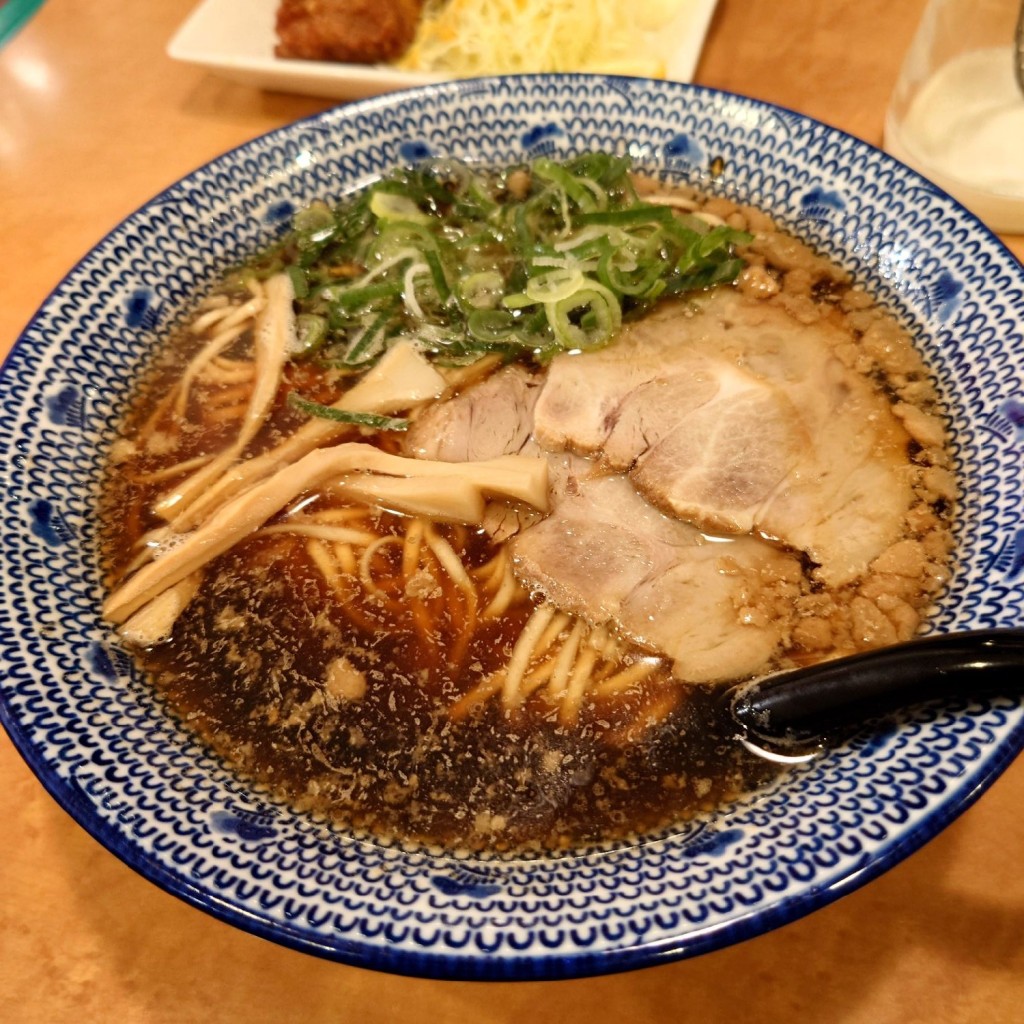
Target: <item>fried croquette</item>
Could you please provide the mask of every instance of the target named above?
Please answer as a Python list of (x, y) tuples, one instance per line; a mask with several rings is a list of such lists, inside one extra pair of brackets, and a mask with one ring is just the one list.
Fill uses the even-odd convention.
[(401, 56), (412, 42), (418, 26), (423, 0), (281, 0), (277, 13), (276, 26), (278, 42), (274, 53), (280, 57), (367, 64), (392, 61)]

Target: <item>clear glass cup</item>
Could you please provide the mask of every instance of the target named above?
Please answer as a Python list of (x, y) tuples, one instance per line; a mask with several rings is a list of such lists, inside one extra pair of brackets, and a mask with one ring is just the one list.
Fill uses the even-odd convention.
[(1021, 0), (930, 0), (905, 59), (887, 113), (884, 144), (887, 151), (920, 172), (954, 196), (996, 231), (1024, 234), (1024, 94), (1020, 64), (1023, 59)]

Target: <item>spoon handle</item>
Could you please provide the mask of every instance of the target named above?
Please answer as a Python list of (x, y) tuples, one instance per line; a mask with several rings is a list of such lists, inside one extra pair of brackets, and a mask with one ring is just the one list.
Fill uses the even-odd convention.
[(770, 676), (737, 687), (732, 698), (732, 715), (752, 738), (782, 744), (799, 744), (814, 741), (836, 730), (894, 710), (935, 699), (1001, 694), (1014, 695), (1024, 691), (1024, 628), (1003, 628), (936, 635)]

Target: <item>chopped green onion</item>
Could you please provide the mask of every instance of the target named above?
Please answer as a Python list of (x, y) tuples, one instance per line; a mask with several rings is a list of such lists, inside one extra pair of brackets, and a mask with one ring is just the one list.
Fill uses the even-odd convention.
[(370, 245), (368, 251), (368, 263), (378, 260), (386, 262), (388, 258), (399, 252), (420, 252), (427, 249), (437, 249), (438, 239), (432, 232), (427, 224), (407, 222), (387, 223)]
[(343, 357), (342, 362), (349, 366), (363, 364), (382, 354), (385, 349), (384, 334), (388, 324), (394, 317), (394, 307), (387, 307), (351, 342)]
[(536, 301), (524, 292), (519, 292), (506, 295), (502, 300), (502, 305), (506, 308), (512, 310), (522, 309), (528, 307), (536, 305)]
[(590, 210), (603, 209), (607, 202), (607, 195), (596, 182), (576, 177), (564, 167), (548, 159), (540, 158), (533, 163), (533, 173), (554, 183), (582, 210)]
[(491, 310), (479, 309), (470, 314), (467, 320), (467, 328), (471, 336), (476, 340), (486, 343), (506, 340), (514, 333), (519, 325), (512, 313), (500, 310)]
[(383, 300), (389, 300), (399, 297), (401, 293), (401, 283), (383, 282), (359, 287), (342, 288), (338, 287), (328, 289), (328, 298), (331, 303), (344, 310), (353, 310), (370, 306)]
[(601, 285), (596, 283), (556, 302), (546, 304), (545, 309), (556, 340), (565, 348), (586, 350), (600, 347), (610, 342), (621, 326), (621, 308), (613, 293)]
[(358, 374), (373, 366), (397, 336), (416, 337), (431, 360), (459, 366), (489, 352), (543, 363), (562, 350), (594, 348), (612, 341), (624, 318), (639, 315), (656, 301), (734, 280), (744, 264), (736, 249), (750, 241), (749, 235), (640, 198), (634, 188), (629, 157), (605, 153), (586, 153), (564, 160), (540, 158), (523, 167), (523, 186), (510, 191), (506, 174), (487, 172), (448, 158), (395, 169), (370, 188), (345, 198), (335, 208), (319, 202), (295, 214), (292, 231), (242, 271), (261, 280), (285, 269), (293, 283), (299, 340), (293, 359), (315, 354), (316, 364)]
[(422, 211), (414, 200), (408, 196), (377, 189), (373, 192), (370, 202), (370, 211), (381, 221), (404, 221), (415, 223), (425, 224), (430, 222), (430, 216)]
[(477, 310), (493, 310), (501, 300), (505, 286), (505, 281), (500, 273), (493, 270), (471, 273), (463, 278), (458, 282), (457, 288), (458, 296), (463, 304)]
[(286, 272), (291, 282), (295, 299), (300, 300), (306, 298), (309, 293), (309, 287), (306, 272), (300, 267), (296, 265), (291, 265), (286, 268)]
[(531, 279), (525, 289), (525, 294), (532, 302), (543, 303), (560, 301), (573, 295), (584, 287), (585, 278), (577, 267), (558, 267)]
[(448, 284), (441, 260), (436, 250), (428, 249), (423, 252), (424, 259), (430, 270), (435, 289), (441, 302), (446, 303), (451, 293), (451, 289)]
[(336, 224), (333, 212), (327, 204), (320, 202), (316, 202), (307, 207), (300, 210), (293, 217), (293, 228), (305, 243), (316, 243), (325, 241), (335, 233)]
[(309, 313), (300, 313), (296, 319), (296, 333), (298, 344), (298, 348), (295, 354), (297, 358), (306, 358), (319, 350), (323, 345), (327, 336), (327, 321), (323, 316)]
[(646, 204), (639, 204), (629, 209), (605, 210), (580, 214), (576, 219), (578, 225), (605, 225), (619, 227), (625, 227), (650, 223), (657, 224), (668, 224), (675, 218), (669, 207)]
[(391, 417), (377, 414), (349, 411), (326, 405), (307, 399), (291, 391), (288, 396), (288, 404), (314, 417), (381, 430), (396, 431), (406, 431), (411, 423), (408, 419)]
[(638, 296), (646, 293), (662, 275), (668, 267), (667, 261), (658, 259), (650, 262), (645, 266), (634, 261), (633, 267), (626, 269), (619, 266), (615, 258), (621, 255), (621, 250), (610, 250), (600, 260), (598, 266), (598, 276), (602, 284), (611, 290), (621, 295)]

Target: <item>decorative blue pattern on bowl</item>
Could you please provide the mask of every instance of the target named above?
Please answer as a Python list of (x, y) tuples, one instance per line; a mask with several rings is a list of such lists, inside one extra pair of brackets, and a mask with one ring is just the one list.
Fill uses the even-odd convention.
[(0, 381), (0, 436), (7, 458), (3, 469), (2, 720), (23, 755), (55, 798), (92, 834), (149, 879), (226, 921), (305, 951), (354, 964), (434, 977), (491, 978), (569, 977), (632, 968), (714, 949), (792, 920), (872, 878), (929, 839), (980, 794), (1022, 747), (1024, 710), (1008, 699), (923, 709), (880, 732), (850, 742), (725, 812), (647, 841), (545, 859), (462, 857), (348, 836), (268, 800), (234, 778), (167, 714), (101, 620), (92, 505), (104, 454), (132, 380), (155, 340), (223, 270), (271, 238), (294, 208), (316, 197), (337, 198), (402, 159), (443, 154), (493, 162), (607, 147), (764, 207), (801, 236), (836, 257), (910, 325), (950, 402), (954, 447), (964, 488), (956, 575), (933, 620), (937, 630), (1022, 624), (1024, 604), (1024, 528), (1021, 478), (1024, 410), (1024, 270), (976, 220), (935, 187), (860, 141), (788, 111), (696, 87), (611, 77), (535, 76), (451, 83), (348, 106), (273, 132), (206, 165), (162, 194), (111, 232), (61, 283), (19, 340)]

